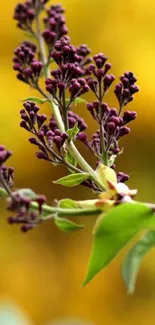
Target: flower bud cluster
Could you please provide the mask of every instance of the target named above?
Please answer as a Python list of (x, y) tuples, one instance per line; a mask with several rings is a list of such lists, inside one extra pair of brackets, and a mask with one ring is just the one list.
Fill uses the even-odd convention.
[(107, 59), (107, 58), (104, 54), (100, 53), (96, 55), (93, 58), (94, 63), (90, 65), (89, 66), (87, 70), (90, 73), (88, 74), (93, 74), (94, 77), (89, 76), (87, 79), (87, 82), (90, 88), (95, 94), (97, 98), (98, 98), (101, 102), (104, 95), (108, 90), (112, 84), (115, 79), (115, 76), (111, 74), (108, 74), (108, 72), (111, 68), (111, 64), (110, 63), (106, 63)]
[(122, 107), (126, 105), (133, 100), (134, 96), (133, 95), (139, 91), (139, 87), (136, 85), (135, 84), (137, 80), (133, 73), (131, 72), (128, 72), (124, 73), (120, 78), (120, 83), (118, 83), (115, 87), (115, 88), (114, 92), (116, 96), (119, 103), (120, 107)]
[(17, 78), (22, 81), (34, 87), (36, 87), (37, 86), (41, 71), (43, 67), (43, 65), (41, 61), (37, 61), (35, 58), (36, 51), (36, 47), (33, 43), (26, 41), (25, 41), (16, 49), (14, 53), (15, 55), (13, 62), (14, 62), (13, 69), (18, 72), (17, 74)]
[[(5, 166), (6, 161), (11, 157), (12, 153), (10, 150), (6, 150), (4, 146), (2, 145), (0, 145), (0, 172), (1, 176), (5, 182), (9, 187), (11, 187), (13, 186), (14, 174), (14, 168)], [(3, 184), (0, 179), (0, 187), (3, 187), (4, 189), (4, 184)]]
[[(104, 142), (105, 150), (108, 154), (110, 159), (110, 155), (115, 155), (119, 154), (120, 150), (118, 143), (121, 138), (126, 135), (130, 133), (130, 129), (125, 125), (136, 118), (136, 113), (134, 112), (128, 111), (124, 112), (123, 118), (119, 116), (117, 111), (114, 107), (110, 109), (106, 103), (104, 103), (100, 106), (100, 102), (96, 101), (91, 104), (87, 104), (87, 108), (91, 113), (94, 118), (98, 121), (99, 120), (98, 113), (99, 115), (99, 111), (100, 107), (103, 111), (102, 114), (102, 121), (101, 119), (103, 130)], [(101, 143), (100, 139), (101, 135), (100, 134), (100, 130), (98, 130), (93, 136), (92, 138), (91, 145), (98, 157), (100, 157), (101, 153)]]
[(54, 45), (56, 41), (60, 39), (68, 33), (68, 28), (67, 28), (65, 19), (63, 15), (65, 12), (61, 5), (52, 5), (47, 11), (47, 16), (45, 19), (44, 17), (45, 29), (42, 34), (42, 35), (45, 41), (48, 46), (49, 50), (49, 52), (52, 51)]
[[(34, 102), (27, 101), (29, 102), (24, 103), (24, 109), (21, 110), (20, 113), (22, 121), (21, 120), (20, 126), (33, 134), (36, 137), (32, 137), (29, 139), (30, 143), (35, 145), (39, 148), (39, 152), (36, 154), (39, 159), (42, 159), (56, 163), (61, 163), (62, 157), (60, 157), (61, 153), (61, 150), (65, 142), (68, 137), (68, 133), (63, 133), (59, 130), (55, 121), (52, 117), (48, 124), (44, 124), (48, 117), (44, 114), (38, 114), (39, 108)], [(57, 154), (59, 153), (60, 155)]]
[[(9, 211), (11, 211), (17, 215), (13, 216), (15, 215), (9, 217), (8, 219), (8, 223), (11, 224), (19, 224), (20, 226), (21, 231), (25, 233), (26, 232), (32, 229), (38, 225), (41, 221), (42, 212), (43, 210), (43, 206), (46, 201), (46, 197), (42, 195), (36, 196), (37, 197), (32, 199), (25, 197), (24, 197), (17, 193), (13, 193), (11, 197), (8, 200), (8, 205), (7, 207)], [(38, 208), (36, 210), (32, 209), (32, 205), (31, 204), (32, 202), (36, 202), (38, 204)]]
[[(63, 116), (63, 112), (69, 109), (73, 101), (78, 97), (84, 94), (89, 91), (89, 87), (84, 77), (85, 72), (85, 68), (81, 65), (84, 64), (85, 59), (89, 51), (84, 45), (78, 48), (71, 45), (68, 38), (63, 38), (56, 42), (53, 51), (50, 56), (54, 59), (58, 66), (58, 69), (52, 71), (51, 74), (53, 78), (46, 79), (46, 90), (51, 94), (53, 98), (56, 102), (59, 107)], [(66, 95), (66, 91), (68, 91), (70, 95), (67, 104), (65, 100)]]
[(50, 0), (27, 0), (23, 3), (18, 3), (16, 7), (15, 8), (14, 16), (13, 17), (17, 22), (17, 27), (25, 31), (33, 32), (32, 31), (32, 25), (36, 16), (40, 10), (41, 10), (45, 7), (43, 6)]

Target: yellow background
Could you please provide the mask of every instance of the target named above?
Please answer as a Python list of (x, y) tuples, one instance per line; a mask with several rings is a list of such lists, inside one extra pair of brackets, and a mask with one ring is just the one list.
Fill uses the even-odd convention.
[[(120, 273), (120, 263), (124, 255), (124, 252), (103, 272), (90, 284), (84, 289), (80, 290), (80, 285), (83, 279), (92, 242), (91, 231), (94, 219), (83, 218), (79, 220), (87, 224), (87, 230), (77, 234), (64, 234), (56, 230), (51, 222), (44, 223), (37, 229), (26, 235), (21, 234), (18, 228), (6, 224), (4, 205), (1, 209), (0, 230), (0, 298), (9, 297), (19, 305), (31, 318), (35, 325), (42, 325), (49, 320), (67, 316), (81, 318), (93, 321), (97, 325), (125, 325), (133, 325), (139, 323), (143, 325), (153, 325), (155, 321), (154, 307), (155, 293), (155, 254), (153, 250), (144, 261), (137, 284), (137, 289), (134, 296), (128, 298)], [(88, 44), (94, 54), (100, 52), (106, 54), (113, 66), (112, 72), (116, 75), (117, 80), (123, 72), (130, 70), (136, 74), (140, 88), (140, 93), (136, 94), (135, 99), (127, 108), (138, 111), (138, 118), (131, 126), (132, 130), (131, 135), (125, 138), (122, 143), (125, 147), (124, 154), (118, 160), (117, 170), (127, 172), (131, 175), (129, 185), (139, 189), (138, 199), (148, 201), (155, 201), (155, 104), (155, 0), (61, 0), (62, 5), (66, 8), (68, 25), (72, 41), (76, 45), (82, 43)], [(0, 142), (13, 150), (15, 154), (10, 162), (15, 168), (16, 187), (30, 187), (39, 193), (45, 193), (51, 203), (57, 198), (68, 197), (82, 199), (91, 197), (91, 193), (81, 188), (70, 190), (52, 184), (52, 180), (64, 174), (64, 168), (56, 168), (35, 158), (35, 148), (28, 143), (28, 134), (19, 127), (19, 111), (21, 107), (20, 100), (34, 94), (28, 87), (16, 80), (15, 73), (12, 69), (12, 53), (23, 38), (22, 32), (15, 28), (16, 23), (12, 19), (13, 9), (17, 2), (16, 0), (7, 1), (1, 1), (0, 38), (0, 91), (1, 95), (0, 110)], [(89, 133), (95, 126), (84, 106), (77, 107), (77, 111), (85, 116), (90, 126)], [(106, 97), (112, 107), (117, 104), (112, 92)], [(50, 109), (46, 105), (44, 109), (49, 116)], [(91, 162), (91, 157), (87, 152), (87, 157)]]

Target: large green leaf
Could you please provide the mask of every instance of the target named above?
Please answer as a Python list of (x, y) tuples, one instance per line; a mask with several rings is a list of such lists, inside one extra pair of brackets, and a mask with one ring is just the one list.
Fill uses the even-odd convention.
[(105, 267), (109, 264), (120, 251), (133, 237), (137, 233), (141, 230), (147, 228), (155, 226), (155, 217), (152, 211), (152, 209), (145, 205), (140, 203), (125, 203), (113, 208), (107, 213), (101, 215), (98, 220), (95, 229), (94, 238), (94, 242), (92, 251), (89, 263), (88, 268), (87, 274), (85, 279), (83, 285), (85, 285), (91, 280)]
[(69, 175), (59, 179), (56, 181), (53, 182), (56, 184), (63, 185), (67, 187), (73, 187), (78, 185), (81, 184), (81, 183), (89, 178), (89, 174), (87, 173), (75, 173), (70, 175)]
[(155, 232), (154, 230), (150, 230), (144, 235), (142, 239), (137, 242), (136, 245), (134, 245), (125, 258), (125, 259), (122, 266), (122, 272), (123, 278), (127, 286), (129, 295), (134, 293), (136, 281), (139, 269), (143, 258), (155, 245)]

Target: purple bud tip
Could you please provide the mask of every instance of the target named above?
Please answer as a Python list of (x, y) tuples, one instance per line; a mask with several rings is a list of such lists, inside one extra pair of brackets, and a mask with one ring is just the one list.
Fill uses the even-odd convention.
[(107, 123), (107, 129), (110, 135), (111, 135), (115, 132), (116, 128), (116, 127), (115, 123), (111, 122)]

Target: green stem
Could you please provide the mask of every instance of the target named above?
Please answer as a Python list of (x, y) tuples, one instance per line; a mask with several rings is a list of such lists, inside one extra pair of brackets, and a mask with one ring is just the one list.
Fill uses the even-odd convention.
[(102, 109), (101, 105), (103, 100), (104, 95), (104, 91), (102, 94), (102, 86), (100, 81), (99, 86), (99, 100), (100, 108), (99, 106), (100, 112), (100, 140), (101, 154), (103, 163), (107, 166), (108, 164), (108, 155), (105, 148), (104, 132), (104, 128), (102, 124)]
[[(43, 220), (52, 218), (52, 215), (57, 214), (60, 216), (84, 216), (97, 215), (101, 213), (101, 210), (95, 208), (81, 209), (68, 209), (56, 207), (52, 207), (47, 205), (43, 205), (43, 214), (42, 218)], [(39, 209), (38, 208), (38, 203), (34, 202), (31, 203), (31, 208), (35, 210)], [(49, 215), (49, 218), (48, 217)]]
[(44, 44), (44, 40), (41, 34), (40, 19), (40, 14), (41, 13), (37, 12), (36, 17), (36, 37), (37, 39), (40, 52), (41, 59), (44, 65), (44, 69), (45, 77), (48, 78), (50, 77), (50, 73), (49, 72), (47, 63), (46, 52)]
[(63, 92), (63, 116), (64, 120), (65, 130), (68, 130), (69, 129), (68, 120), (68, 110), (66, 106), (65, 95), (65, 89)]
[[(66, 146), (71, 155), (75, 158), (79, 165), (84, 171), (89, 173), (92, 179), (99, 187), (103, 192), (105, 189), (103, 185), (97, 177), (96, 173), (86, 161), (79, 152), (72, 141), (66, 143)], [(50, 72), (48, 67), (46, 63), (47, 63), (45, 47), (44, 46), (44, 41), (41, 35), (40, 23), (39, 18), (39, 13), (36, 17), (36, 21), (37, 37), (38, 42), (40, 50), (40, 52), (43, 64), (46, 65), (45, 73), (45, 77), (47, 78), (50, 77)], [(58, 126), (61, 131), (61, 132), (65, 132), (65, 128), (64, 123), (62, 119), (62, 117), (60, 113), (59, 107), (53, 102), (51, 97), (50, 96), (51, 105), (53, 109), (53, 114), (57, 123)]]

